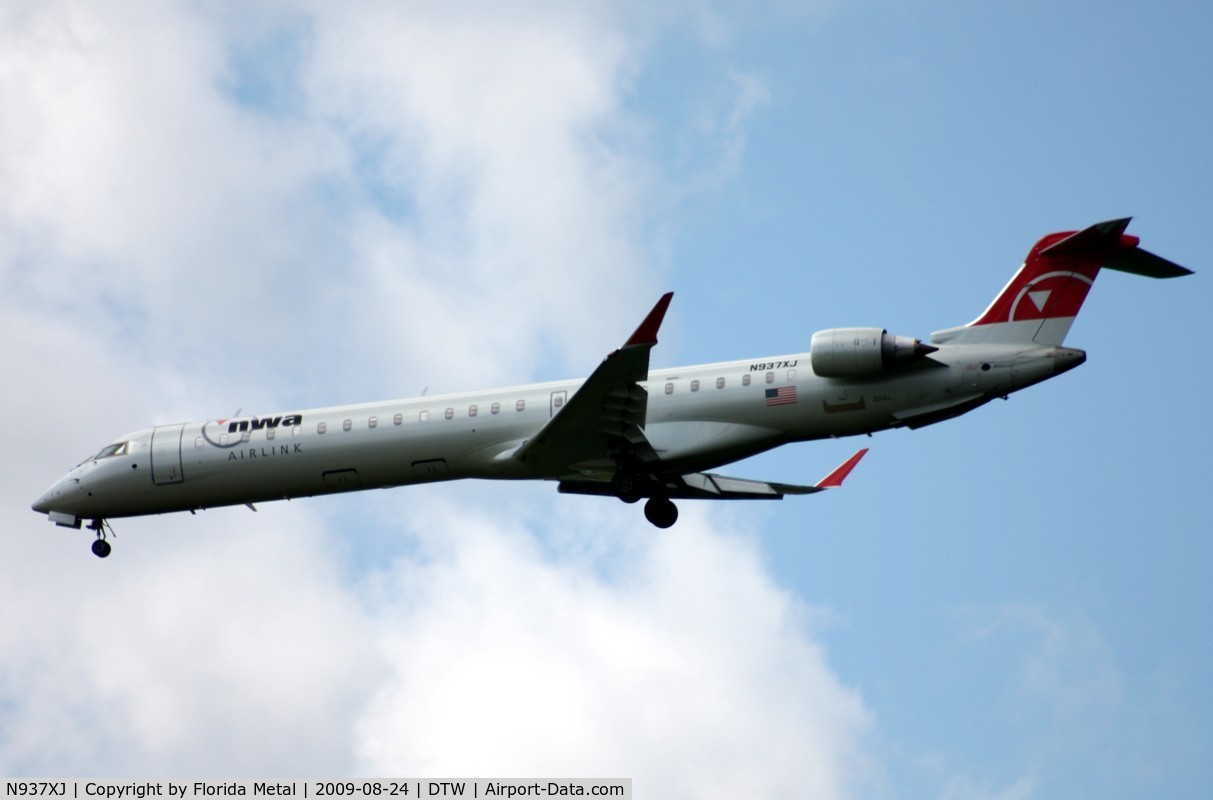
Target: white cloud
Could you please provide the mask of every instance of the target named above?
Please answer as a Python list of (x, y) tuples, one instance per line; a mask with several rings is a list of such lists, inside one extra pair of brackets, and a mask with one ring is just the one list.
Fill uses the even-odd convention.
[(230, 525), (234, 510), (203, 515), (211, 525), (201, 532), (198, 519), (170, 518), (118, 523), (117, 556), (103, 564), (87, 558), (86, 535), (19, 525), (54, 542), (27, 551), (5, 571), (7, 611), (0, 625), (4, 686), (0, 726), (0, 770), (8, 775), (62, 772), (81, 775), (298, 774), (310, 769), (339, 774), (350, 767), (349, 753), (334, 733), (348, 732), (382, 665), (365, 657), (369, 649), (368, 625), (359, 606), (335, 575), (339, 560), (321, 557), (327, 537), (302, 512), (285, 507), (260, 526)]
[(561, 12), (468, 14), (442, 5), (404, 14), (388, 6), (360, 16), (333, 10), (316, 32), (307, 85), (314, 112), (353, 146), (371, 154), (376, 179), (397, 190), (358, 218), (357, 258), (373, 265), (393, 299), (426, 312), (400, 316), (389, 333), (416, 363), (433, 364), (433, 334), (442, 331), (444, 358), (455, 358), (497, 378), (499, 361), (517, 370), (517, 354), (539, 347), (536, 330), (560, 332), (543, 338), (563, 360), (602, 356), (603, 344), (585, 349), (585, 308), (602, 308), (608, 324), (640, 314), (657, 291), (644, 271), (643, 196), (650, 168), (628, 133), (627, 113), (620, 107), (620, 91), (638, 55), (612, 26), (596, 27), (594, 16)]
[[(0, 172), (5, 181), (0, 229), (16, 269), (6, 269), (6, 283), (25, 301), (86, 317), (91, 331), (121, 340), (127, 357), (183, 371), (233, 369), (248, 378), (247, 362), (221, 344), (281, 358), (300, 354), (281, 322), (286, 315), (314, 312), (320, 296), (307, 290), (332, 240), (315, 234), (318, 205), (313, 185), (340, 166), (340, 154), (324, 138), (254, 117), (228, 101), (216, 87), (225, 69), (223, 43), (206, 21), (170, 5), (64, 5), (19, 15), (3, 29), (0, 137), (22, 145), (0, 151)], [(256, 371), (274, 370), (281, 361), (268, 357)]]
[[(426, 530), (434, 561), (399, 565), (385, 576), (382, 645), (396, 671), (359, 728), (370, 773), (451, 772), (637, 776), (644, 792), (662, 796), (841, 796), (860, 779), (867, 717), (860, 701), (830, 673), (820, 647), (809, 638), (806, 610), (765, 575), (751, 541), (713, 530), (695, 507), (676, 528), (656, 538), (630, 515), (581, 526), (580, 532), (607, 550), (590, 561), (562, 554), (546, 558), (528, 525), (503, 525), (486, 512), (458, 514), (447, 504), (431, 504), (414, 525)], [(603, 578), (593, 565), (622, 556), (621, 572)], [(579, 514), (551, 524), (577, 524)]]
[[(867, 715), (859, 698), (832, 674), (801, 603), (773, 584), (752, 542), (693, 507), (674, 531), (655, 535), (635, 509), (587, 498), (557, 498), (548, 487), (423, 487), (382, 495), (158, 518), (119, 521), (115, 556), (99, 563), (86, 552), (87, 534), (54, 529), (26, 508), (47, 482), (108, 438), (159, 419), (229, 413), (235, 405), (360, 400), (374, 390), (415, 391), (436, 377), (464, 387), (583, 362), (616, 345), (647, 308), (663, 268), (649, 223), (670, 196), (626, 97), (653, 37), (608, 10), (539, 5), (511, 10), (371, 5), (353, 13), (285, 6), (249, 21), (180, 4), (56, 4), (14, 6), (0, 13), (0, 319), (4, 319), (5, 418), (21, 421), (9, 444), (23, 456), (21, 476), (1, 486), (7, 553), (0, 565), (0, 772), (7, 774), (338, 774), (365, 771), (631, 776), (664, 796), (845, 796), (864, 780)], [(370, 567), (345, 509), (375, 520), (368, 539), (399, 535), (390, 565)], [(743, 80), (719, 130), (729, 152), (762, 88)], [(267, 79), (244, 76), (260, 38), (295, 41)]]

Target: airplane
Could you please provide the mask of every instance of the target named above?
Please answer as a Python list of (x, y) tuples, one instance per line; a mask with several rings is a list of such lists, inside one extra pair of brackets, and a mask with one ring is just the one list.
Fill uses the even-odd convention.
[(657, 528), (669, 528), (679, 517), (673, 499), (777, 499), (838, 488), (868, 450), (862, 448), (818, 483), (808, 486), (728, 477), (707, 471), (788, 443), (865, 434), (896, 428), (919, 429), (969, 412), (991, 401), (1066, 372), (1085, 362), (1086, 352), (1062, 345), (1101, 267), (1156, 278), (1179, 277), (1193, 272), (1138, 247), (1140, 238), (1125, 233), (1130, 217), (1042, 237), (994, 301), (973, 322), (933, 333), (928, 343), (873, 327), (826, 329), (812, 334), (809, 352), (669, 369), (649, 369), (650, 354), (674, 293), (664, 294), (624, 344), (605, 358), (588, 378), (436, 396), (162, 425), (121, 436), (71, 470), (31, 506), (58, 526), (95, 531), (94, 555), (108, 557), (107, 519), (203, 509), (335, 493), (468, 478), (554, 481), (561, 493), (610, 496), (632, 504), (645, 498), (644, 515)]

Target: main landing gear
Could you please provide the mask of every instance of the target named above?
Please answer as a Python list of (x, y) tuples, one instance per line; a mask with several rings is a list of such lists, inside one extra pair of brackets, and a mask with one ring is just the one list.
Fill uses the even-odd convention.
[(621, 470), (612, 477), (611, 486), (614, 492), (623, 502), (631, 504), (637, 502), (643, 495), (641, 483), (636, 476)]
[(678, 509), (665, 494), (661, 483), (646, 476), (642, 476), (621, 468), (611, 479), (611, 488), (614, 494), (625, 503), (635, 503), (644, 497), (648, 498), (644, 508), (645, 515), (649, 522), (659, 528), (665, 529), (671, 527), (678, 519)]
[(113, 529), (107, 525), (104, 519), (99, 518), (94, 520), (86, 527), (90, 530), (96, 532), (97, 536), (91, 547), (93, 554), (100, 558), (105, 558), (110, 555), (112, 548), (106, 537), (106, 528), (112, 533)]
[(678, 519), (678, 510), (674, 503), (665, 496), (653, 496), (646, 502), (644, 510), (645, 515), (649, 522), (659, 528), (665, 529), (671, 527)]

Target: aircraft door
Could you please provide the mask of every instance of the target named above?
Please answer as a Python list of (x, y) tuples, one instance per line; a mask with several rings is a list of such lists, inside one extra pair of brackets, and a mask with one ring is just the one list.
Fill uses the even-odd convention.
[(550, 407), (550, 414), (554, 417), (558, 411), (562, 408), (566, 400), (567, 395), (566, 391), (551, 392)]
[(184, 480), (182, 460), (181, 444), (185, 423), (174, 425), (158, 427), (153, 430), (151, 442), (151, 464), (152, 480), (155, 485), (164, 485), (180, 483)]

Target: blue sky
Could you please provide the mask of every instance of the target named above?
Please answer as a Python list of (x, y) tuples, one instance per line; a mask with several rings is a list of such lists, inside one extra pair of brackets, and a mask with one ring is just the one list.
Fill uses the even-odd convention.
[[(2, 489), (9, 553), (0, 566), (0, 775), (631, 775), (639, 797), (1204, 797), (1213, 774), (1210, 546), (1203, 329), (1213, 210), (1207, 7), (1197, 4), (774, 3), (742, 12), (708, 3), (558, 6), (267, 4), (263, 6), (15, 3), (0, 12), (0, 270), (9, 390), (0, 401), (23, 461)], [(1180, 282), (1102, 274), (1066, 343), (1089, 351), (1083, 368), (941, 426), (882, 434), (843, 491), (775, 504), (685, 504), (679, 526), (661, 534), (624, 504), (556, 495), (552, 486), (453, 484), (121, 522), (114, 558), (97, 563), (81, 535), (48, 526), (27, 505), (64, 469), (115, 436), (156, 423), (584, 375), (629, 333), (662, 290), (677, 292), (653, 362), (674, 365), (804, 351), (815, 329), (864, 324), (919, 338), (977, 316), (1040, 236), (1130, 214), (1144, 247), (1198, 271)], [(856, 449), (856, 440), (791, 446), (732, 467), (729, 474), (803, 483), (818, 478)]]

